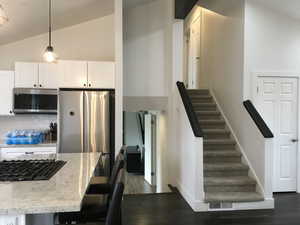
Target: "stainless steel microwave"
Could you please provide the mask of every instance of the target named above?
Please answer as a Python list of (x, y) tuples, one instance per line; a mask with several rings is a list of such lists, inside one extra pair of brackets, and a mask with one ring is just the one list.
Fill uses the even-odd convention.
[(58, 95), (58, 91), (55, 89), (44, 89), (22, 88), (14, 88), (13, 93), (13, 112), (16, 114), (57, 114)]

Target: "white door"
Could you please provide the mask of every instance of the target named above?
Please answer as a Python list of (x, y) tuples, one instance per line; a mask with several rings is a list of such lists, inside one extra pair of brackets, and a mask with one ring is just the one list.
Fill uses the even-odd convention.
[(0, 115), (12, 115), (13, 96), (14, 80), (14, 72), (12, 71), (0, 71), (0, 88), (1, 92), (0, 97)]
[(156, 175), (155, 177), (156, 169), (156, 159), (155, 161), (156, 155), (156, 129), (155, 131), (156, 125), (156, 120), (154, 115), (150, 114), (146, 114), (145, 117), (145, 160), (144, 158), (145, 164), (145, 173), (144, 177), (147, 182), (151, 185), (156, 185)]
[(292, 192), (297, 190), (297, 170), (298, 128), (298, 79), (294, 78), (266, 77), (259, 77), (258, 82), (257, 97), (256, 101), (258, 105), (258, 109), (274, 134), (274, 154), (273, 188), (274, 192)]
[(55, 89), (59, 88), (59, 87), (62, 82), (62, 77), (63, 75), (58, 64), (54, 63), (40, 63), (39, 66), (39, 87), (42, 88), (46, 88)]
[(35, 87), (33, 88), (38, 88), (38, 63), (28, 63), (19, 62), (15, 63), (15, 87), (20, 88), (30, 88)]
[(113, 62), (88, 62), (88, 86), (94, 88), (115, 88), (115, 63)]
[(58, 62), (58, 64), (62, 73), (62, 82), (61, 86), (64, 87), (69, 87), (82, 88), (87, 87), (87, 62), (85, 61), (67, 61), (63, 60)]
[(199, 88), (200, 68), (200, 55), (201, 51), (200, 47), (201, 41), (201, 18), (200, 16), (196, 19), (195, 19), (191, 25), (190, 30), (189, 52), (188, 65), (188, 74), (189, 86), (187, 86), (191, 89), (195, 89)]

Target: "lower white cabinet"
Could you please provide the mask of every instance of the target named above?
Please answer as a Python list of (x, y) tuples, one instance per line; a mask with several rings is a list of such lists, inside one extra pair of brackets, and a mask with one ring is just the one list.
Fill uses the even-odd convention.
[(0, 225), (25, 225), (26, 223), (25, 215), (20, 215), (16, 216), (0, 216)]
[(0, 115), (3, 116), (11, 115), (13, 114), (12, 110), (13, 104), (13, 98), (14, 78), (14, 72), (12, 71), (0, 71), (0, 88), (1, 92), (0, 97)]
[(2, 148), (1, 151), (1, 158), (5, 160), (9, 160), (16, 159), (19, 157), (29, 155), (27, 156), (40, 155), (56, 154), (56, 147), (11, 147), (13, 148), (7, 147), (9, 148)]

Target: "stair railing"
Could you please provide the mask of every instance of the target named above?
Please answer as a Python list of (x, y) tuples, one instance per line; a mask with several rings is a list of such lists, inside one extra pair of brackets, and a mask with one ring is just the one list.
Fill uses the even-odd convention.
[(179, 81), (176, 83), (182, 100), (183, 104), (191, 125), (195, 137), (203, 137), (203, 132), (200, 125), (198, 118), (194, 110), (191, 100), (189, 96), (186, 88), (183, 82), (179, 82)]
[(272, 132), (263, 119), (256, 109), (255, 107), (250, 100), (246, 100), (248, 101), (244, 101), (243, 104), (247, 111), (251, 117), (252, 119), (255, 123), (257, 127), (260, 131), (264, 137), (265, 138), (273, 138), (274, 136)]

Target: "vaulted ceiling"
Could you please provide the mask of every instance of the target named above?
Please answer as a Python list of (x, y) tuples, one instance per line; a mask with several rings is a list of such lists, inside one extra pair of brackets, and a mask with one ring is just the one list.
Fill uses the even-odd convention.
[(282, 13), (296, 19), (300, 19), (300, 1), (298, 0), (289, 0), (285, 1), (281, 0), (254, 0), (272, 9)]
[[(3, 26), (0, 27), (0, 45), (6, 44), (44, 33), (48, 31), (48, 0), (0, 0), (0, 3), (3, 7), (9, 18), (9, 22)], [(65, 27), (70, 26), (90, 20), (105, 16), (113, 13), (114, 9), (113, 0), (53, 0), (53, 23), (54, 29), (59, 29)]]

